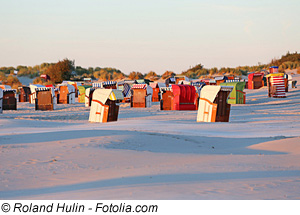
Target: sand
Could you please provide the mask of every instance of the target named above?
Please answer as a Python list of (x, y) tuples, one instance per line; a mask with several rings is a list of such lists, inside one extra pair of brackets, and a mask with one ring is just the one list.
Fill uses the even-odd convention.
[(59, 105), (56, 111), (34, 111), (34, 105), (26, 103), (18, 103), (18, 111), (5, 111), (0, 116), (0, 199), (300, 199), (300, 88), (293, 89), (287, 94), (287, 98), (267, 98), (267, 87), (256, 90), (246, 90), (247, 100), (245, 105), (232, 105), (230, 123), (196, 123), (197, 111), (159, 111), (159, 104), (155, 103), (151, 108), (142, 109), (130, 108), (126, 103), (120, 106), (119, 121), (104, 124), (88, 123), (89, 109), (78, 103), (71, 105)]

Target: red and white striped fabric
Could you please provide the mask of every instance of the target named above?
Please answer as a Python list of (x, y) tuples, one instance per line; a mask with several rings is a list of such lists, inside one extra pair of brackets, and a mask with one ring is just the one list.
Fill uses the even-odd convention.
[(133, 84), (132, 88), (130, 89), (147, 89), (147, 84)]
[(271, 84), (274, 86), (276, 86), (276, 93), (272, 96), (275, 97), (286, 97), (285, 88), (284, 77), (282, 76), (275, 76), (271, 77)]

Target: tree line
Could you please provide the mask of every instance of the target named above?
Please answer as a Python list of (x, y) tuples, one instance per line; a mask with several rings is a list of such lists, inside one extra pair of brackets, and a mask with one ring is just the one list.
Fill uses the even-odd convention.
[[(164, 79), (177, 75), (171, 71), (167, 71), (163, 74), (159, 75), (153, 71), (143, 74), (137, 71), (133, 71), (128, 75), (122, 73), (119, 69), (107, 67), (104, 68), (100, 67), (92, 67), (84, 68), (80, 66), (75, 66), (75, 62), (66, 58), (56, 63), (44, 63), (32, 67), (30, 66), (24, 66), (20, 65), (16, 67), (0, 67), (0, 81), (5, 84), (17, 86), (17, 85), (21, 85), (16, 76), (14, 76), (14, 71), (18, 71), (18, 76), (26, 76), (31, 78), (35, 78), (34, 83), (39, 84), (53, 84), (60, 83), (64, 80), (83, 80), (83, 78), (89, 78), (96, 79), (100, 81), (129, 79), (133, 80), (138, 79), (150, 79), (152, 82), (161, 78)], [(293, 53), (288, 53), (279, 59), (272, 59), (270, 63), (266, 64), (260, 64), (253, 66), (241, 66), (234, 68), (225, 67), (219, 69), (215, 67), (207, 69), (201, 64), (199, 64), (182, 72), (180, 75), (184, 75), (190, 78), (195, 79), (210, 77), (214, 75), (234, 75), (239, 76), (244, 75), (246, 76), (248, 72), (267, 70), (271, 66), (278, 66), (280, 72), (281, 72), (287, 69), (298, 69), (300, 74), (300, 56), (297, 52)], [(50, 80), (45, 80), (39, 77), (42, 73), (49, 76)]]

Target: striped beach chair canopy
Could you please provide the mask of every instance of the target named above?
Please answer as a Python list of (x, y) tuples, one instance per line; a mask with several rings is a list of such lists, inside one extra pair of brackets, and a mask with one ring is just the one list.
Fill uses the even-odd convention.
[(270, 81), (272, 85), (272, 86), (276, 86), (276, 94), (275, 92), (274, 97), (286, 97), (285, 89), (284, 74), (285, 73), (271, 73), (266, 76), (267, 78), (270, 77)]
[(239, 78), (234, 78), (236, 79), (229, 80), (225, 80), (225, 83), (234, 82), (241, 82), (243, 81)]
[(133, 84), (132, 89), (147, 89), (147, 84)]
[(12, 92), (16, 93), (18, 92), (14, 89), (3, 89), (3, 92), (8, 92), (12, 91)]
[(118, 86), (126, 84), (132, 85), (137, 83), (136, 80), (124, 80), (117, 83)]
[(192, 82), (191, 85), (194, 86), (202, 86), (207, 84), (204, 82)]
[(102, 83), (100, 82), (94, 82), (93, 84), (92, 82), (92, 87), (95, 88), (102, 88)]
[(53, 97), (55, 95), (54, 88), (50, 87), (38, 87), (34, 90), (37, 92), (38, 91), (51, 91)]
[(52, 89), (51, 87), (38, 87), (37, 86), (36, 91), (48, 91)]
[(221, 86), (221, 90), (224, 91), (230, 91), (231, 92), (232, 91), (234, 87), (232, 86)]
[(46, 87), (44, 85), (36, 84), (30, 84), (29, 86), (32, 94), (33, 93), (36, 91), (36, 88), (41, 88)]
[(225, 76), (217, 76), (213, 79), (218, 80), (220, 81), (221, 80), (225, 80), (229, 79)]
[(115, 81), (106, 81), (101, 83), (102, 85), (102, 87), (107, 86), (113, 86), (117, 84), (117, 82)]
[(171, 86), (169, 87), (161, 87), (160, 89), (161, 93), (164, 92), (168, 91), (172, 91), (172, 87)]
[(147, 95), (153, 94), (153, 90), (152, 87), (151, 87), (147, 84), (134, 84), (131, 89), (146, 89), (147, 93)]

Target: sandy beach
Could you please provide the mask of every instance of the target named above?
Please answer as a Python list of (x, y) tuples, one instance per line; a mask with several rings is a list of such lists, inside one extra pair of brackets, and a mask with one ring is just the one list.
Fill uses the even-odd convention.
[[(232, 105), (229, 123), (196, 123), (197, 111), (159, 111), (159, 103), (154, 103), (152, 107), (144, 109), (130, 108), (128, 104), (121, 104), (118, 121), (102, 124), (88, 122), (89, 109), (78, 103), (71, 105), (59, 105), (56, 111), (35, 111), (32, 103), (18, 103), (18, 111), (5, 111), (0, 116), (0, 199), (300, 199), (300, 113), (299, 109), (300, 99), (300, 88), (294, 88), (287, 94), (287, 98), (267, 98), (267, 87), (256, 90), (246, 90), (246, 105)], [(296, 81), (300, 77), (295, 75)]]

